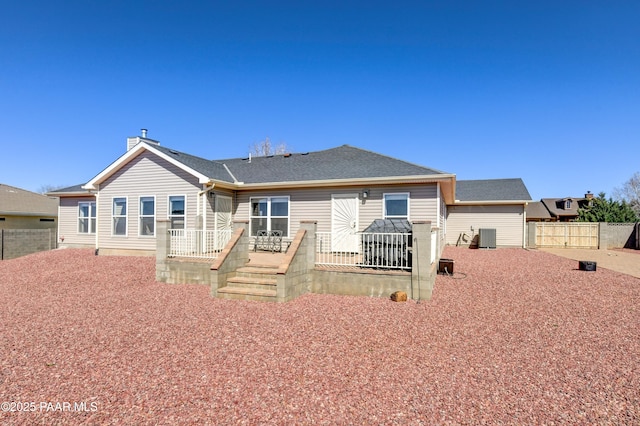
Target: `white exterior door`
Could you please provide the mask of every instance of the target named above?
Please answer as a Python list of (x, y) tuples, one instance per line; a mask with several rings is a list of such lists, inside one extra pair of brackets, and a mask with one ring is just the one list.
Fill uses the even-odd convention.
[(335, 252), (343, 252), (358, 253), (358, 238), (357, 234), (358, 226), (358, 207), (359, 203), (358, 194), (332, 194), (332, 239), (331, 250)]
[(216, 250), (221, 250), (226, 244), (229, 241), (232, 230), (232, 201), (231, 197), (216, 195), (215, 204), (214, 222), (215, 236), (215, 240), (214, 245)]

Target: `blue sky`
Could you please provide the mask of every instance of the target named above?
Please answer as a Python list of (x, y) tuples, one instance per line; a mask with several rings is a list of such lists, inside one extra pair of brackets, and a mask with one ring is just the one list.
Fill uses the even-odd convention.
[(141, 127), (149, 129), (148, 136), (172, 148), (211, 159), (246, 156), (251, 146), (267, 137), (299, 153), (349, 144), (455, 174), (459, 179), (522, 178), (534, 199), (583, 195), (586, 191), (611, 193), (640, 168), (640, 1), (452, 1), (396, 2), (170, 1), (13, 1), (3, 0), (0, 16), (0, 182), (36, 191), (46, 185), (70, 185), (86, 182), (126, 151), (126, 137), (139, 135)]

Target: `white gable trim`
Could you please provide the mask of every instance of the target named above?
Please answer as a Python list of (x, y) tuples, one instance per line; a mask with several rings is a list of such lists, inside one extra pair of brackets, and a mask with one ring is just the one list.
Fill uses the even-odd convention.
[(209, 182), (210, 178), (196, 171), (182, 163), (158, 150), (152, 146), (143, 141), (142, 141), (133, 148), (127, 152), (82, 187), (89, 190), (98, 188), (96, 187), (103, 182), (140, 154), (144, 150), (148, 151), (170, 163), (190, 174), (197, 178), (201, 184), (205, 184)]

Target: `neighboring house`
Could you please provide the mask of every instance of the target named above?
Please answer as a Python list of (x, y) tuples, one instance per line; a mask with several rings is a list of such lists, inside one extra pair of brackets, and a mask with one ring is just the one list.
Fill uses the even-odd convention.
[[(153, 254), (156, 248), (155, 225), (157, 219), (169, 219), (172, 229), (231, 229), (233, 220), (248, 220), (250, 236), (255, 236), (259, 230), (281, 230), (286, 240), (294, 236), (303, 220), (317, 221), (317, 231), (346, 235), (363, 230), (377, 218), (403, 218), (412, 221), (428, 221), (439, 230), (441, 239), (454, 244), (461, 228), (470, 226), (498, 228), (498, 245), (522, 247), (524, 228), (523, 210), (529, 195), (520, 179), (468, 181), (456, 182), (455, 175), (404, 161), (347, 145), (321, 151), (257, 157), (208, 160), (165, 147), (144, 136), (127, 138), (127, 152), (85, 184), (50, 193), (60, 198), (59, 236), (64, 237), (63, 246), (94, 247), (107, 254)], [(340, 239), (342, 246), (333, 249), (349, 252), (349, 239)]]
[(56, 199), (8, 185), (0, 184), (0, 229), (46, 229), (50, 228), (54, 229), (57, 227), (58, 207), (58, 200)]
[(527, 205), (525, 209), (526, 217), (527, 222), (547, 222), (554, 221), (549, 211), (541, 201), (532, 201)]
[[(531, 208), (527, 210), (527, 221), (558, 221), (562, 222), (575, 221), (578, 216), (578, 210), (587, 206), (593, 199), (593, 193), (587, 192), (584, 197), (547, 198), (543, 198), (540, 202), (536, 202)], [(546, 210), (546, 214), (542, 209)]]
[(525, 206), (532, 201), (526, 186), (520, 178), (513, 179), (465, 180), (456, 181), (456, 199), (454, 204), (447, 206), (446, 237), (446, 243), (452, 245), (471, 245), (476, 239), (480, 229), (495, 229), (496, 247), (523, 247), (525, 239)]

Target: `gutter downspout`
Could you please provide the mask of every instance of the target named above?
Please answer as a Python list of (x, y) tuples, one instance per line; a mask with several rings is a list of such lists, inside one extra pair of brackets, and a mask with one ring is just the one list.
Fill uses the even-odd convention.
[(436, 202), (437, 206), (437, 211), (436, 213), (437, 221), (436, 223), (438, 228), (442, 225), (440, 224), (441, 204), (441, 192), (440, 183), (438, 180), (437, 185), (437, 198)]
[[(99, 185), (98, 187), (95, 191), (96, 219), (95, 238), (95, 246), (96, 254), (99, 249), (99, 216), (98, 212), (99, 202)], [(111, 206), (111, 209), (113, 209), (113, 206)], [(91, 220), (90, 217), (89, 220)]]
[(526, 202), (525, 203), (523, 207), (523, 248), (527, 248), (526, 239), (528, 233), (526, 217), (526, 206), (530, 203)]

